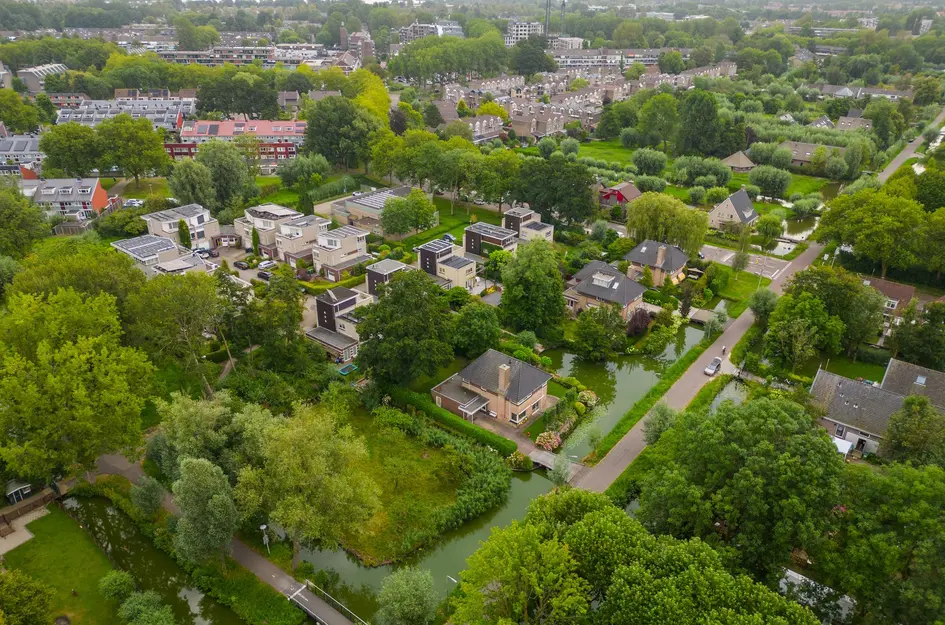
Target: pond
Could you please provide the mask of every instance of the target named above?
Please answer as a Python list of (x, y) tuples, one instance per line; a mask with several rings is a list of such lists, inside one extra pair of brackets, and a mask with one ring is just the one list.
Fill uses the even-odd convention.
[[(583, 361), (573, 354), (557, 350), (547, 350), (541, 355), (550, 357), (558, 374), (565, 377), (573, 376), (598, 395), (600, 402), (599, 414), (595, 422), (603, 435), (607, 434), (632, 406), (656, 384), (665, 370), (702, 339), (704, 334), (701, 328), (686, 325), (681, 327), (674, 342), (658, 357), (639, 355), (627, 355), (605, 363)], [(592, 451), (589, 443), (578, 430), (567, 442), (565, 453), (579, 460)]]
[(166, 604), (171, 606), (177, 623), (184, 625), (245, 625), (243, 621), (227, 607), (221, 605), (194, 586), (188, 574), (169, 556), (155, 547), (148, 538), (142, 535), (133, 521), (107, 499), (98, 497), (86, 498), (69, 497), (63, 501), (63, 505), (106, 553), (116, 567), (130, 572), (137, 581), (139, 590), (152, 590), (158, 593)]
[[(780, 241), (776, 241), (773, 245), (768, 248), (767, 253), (773, 256), (782, 256), (786, 255), (795, 249), (796, 245), (797, 244)], [(762, 247), (755, 245), (751, 246), (756, 250), (760, 251)]]
[(747, 385), (738, 380), (733, 380), (728, 383), (723, 388), (710, 404), (709, 410), (709, 414), (713, 414), (720, 404), (724, 401), (731, 401), (736, 405), (741, 405), (747, 399), (749, 391)]
[(370, 622), (378, 609), (376, 595), (384, 578), (396, 567), (409, 565), (432, 571), (436, 591), (444, 597), (454, 588), (467, 559), (490, 534), (493, 528), (506, 526), (514, 520), (522, 519), (531, 501), (552, 489), (552, 484), (541, 470), (530, 473), (514, 473), (508, 498), (505, 504), (443, 535), (435, 544), (419, 551), (404, 562), (393, 565), (369, 568), (362, 565), (357, 558), (342, 550), (334, 551), (303, 549), (302, 558), (316, 568), (338, 576), (327, 591), (360, 617)]
[(785, 237), (797, 241), (806, 241), (812, 235), (816, 228), (818, 223), (819, 217), (815, 215), (810, 215), (806, 217), (784, 221), (785, 233)]

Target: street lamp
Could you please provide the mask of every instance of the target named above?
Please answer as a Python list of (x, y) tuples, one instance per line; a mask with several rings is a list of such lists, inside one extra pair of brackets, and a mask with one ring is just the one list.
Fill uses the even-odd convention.
[(271, 554), (271, 550), (270, 550), (268, 534), (266, 533), (267, 525), (263, 523), (260, 528), (263, 538), (263, 543), (267, 549), (267, 553)]

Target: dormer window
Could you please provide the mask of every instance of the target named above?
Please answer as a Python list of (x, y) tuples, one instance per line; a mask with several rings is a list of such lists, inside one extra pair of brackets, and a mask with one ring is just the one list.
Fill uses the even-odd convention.
[(79, 189), (79, 193), (82, 194), (87, 195), (91, 193), (91, 187), (80, 187)]
[(596, 286), (598, 286), (606, 288), (610, 288), (612, 283), (614, 282), (614, 276), (612, 275), (600, 273), (595, 273), (592, 277), (592, 283)]
[(925, 386), (927, 380), (926, 376), (920, 376), (922, 375), (916, 377), (916, 384), (918, 385)]

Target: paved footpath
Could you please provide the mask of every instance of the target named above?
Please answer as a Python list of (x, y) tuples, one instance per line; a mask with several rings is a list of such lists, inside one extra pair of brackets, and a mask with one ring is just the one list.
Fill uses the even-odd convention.
[[(281, 569), (238, 539), (234, 538), (231, 545), (233, 559), (255, 575), (262, 581), (281, 593), (289, 600), (293, 600), (318, 622), (323, 625), (353, 625), (352, 621)], [(97, 474), (111, 474), (120, 475), (134, 483), (141, 479), (145, 474), (141, 466), (131, 462), (119, 454), (111, 454), (100, 457), (97, 462)], [(179, 515), (179, 509), (168, 492), (163, 503), (164, 508)]]
[[(718, 339), (696, 360), (667, 392), (661, 401), (676, 410), (682, 410), (688, 405), (705, 383), (711, 379), (702, 372), (714, 357), (721, 355), (721, 345), (730, 348), (736, 344), (753, 324), (753, 314), (747, 310), (732, 322)], [(644, 449), (643, 428), (644, 418), (639, 421), (596, 466), (586, 469), (575, 477), (574, 486), (603, 493)], [(823, 246), (811, 242), (810, 247), (787, 266), (770, 285), (771, 290), (780, 294), (790, 277), (808, 267), (823, 251)]]
[[(924, 138), (921, 135), (908, 144), (887, 166), (883, 171), (878, 174), (879, 181), (884, 183), (890, 176), (910, 158), (914, 156), (917, 150), (924, 142)], [(937, 128), (945, 121), (945, 108), (938, 115), (933, 122), (934, 127)]]

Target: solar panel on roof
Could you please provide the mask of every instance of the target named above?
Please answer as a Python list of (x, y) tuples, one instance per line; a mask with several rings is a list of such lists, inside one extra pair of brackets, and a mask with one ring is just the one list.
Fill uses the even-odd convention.
[(217, 124), (212, 124), (214, 125), (210, 125), (209, 132), (209, 134), (215, 136), (219, 134), (219, 125)]
[(198, 125), (197, 128), (197, 133), (200, 134), (206, 134), (208, 130), (208, 126), (206, 125)]

